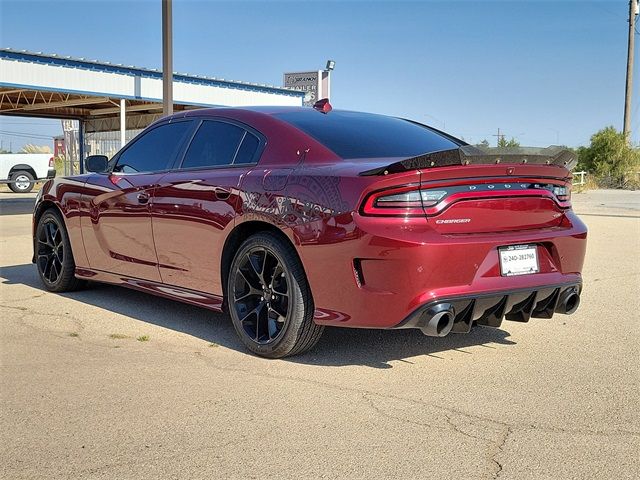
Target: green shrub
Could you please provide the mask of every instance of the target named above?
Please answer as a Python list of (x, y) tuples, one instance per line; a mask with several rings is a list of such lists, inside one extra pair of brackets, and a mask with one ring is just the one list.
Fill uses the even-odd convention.
[(597, 183), (600, 187), (613, 188), (638, 188), (640, 184), (640, 149), (636, 146), (629, 145), (623, 133), (617, 131), (612, 125), (595, 133), (591, 138), (591, 144), (587, 147), (580, 147), (577, 152), (579, 161), (575, 171), (585, 170), (596, 176)]
[(56, 173), (56, 175), (60, 176), (64, 174), (64, 167), (65, 157), (63, 156), (56, 156), (54, 159), (55, 164), (54, 162)]

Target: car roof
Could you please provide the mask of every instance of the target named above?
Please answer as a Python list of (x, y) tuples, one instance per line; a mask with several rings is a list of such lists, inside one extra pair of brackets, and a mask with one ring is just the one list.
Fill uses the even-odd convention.
[[(171, 118), (182, 118), (185, 116), (217, 116), (232, 115), (239, 112), (253, 112), (266, 115), (273, 116), (280, 114), (298, 112), (311, 115), (326, 115), (308, 106), (280, 106), (274, 105), (272, 106), (251, 106), (229, 107), (220, 107), (202, 108), (175, 113)], [(369, 112), (365, 112), (339, 109), (333, 109), (334, 112), (342, 112), (357, 113), (365, 115), (374, 115), (387, 116), (387, 115)]]

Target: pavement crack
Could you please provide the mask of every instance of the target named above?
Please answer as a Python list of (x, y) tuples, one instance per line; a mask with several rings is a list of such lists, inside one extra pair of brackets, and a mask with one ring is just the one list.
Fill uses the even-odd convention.
[(477, 435), (474, 435), (465, 431), (457, 424), (453, 420), (451, 415), (444, 413), (447, 423), (455, 432), (472, 439), (474, 439), (489, 443), (493, 441), (492, 439)]
[(402, 422), (408, 424), (422, 427), (426, 427), (438, 429), (442, 429), (443, 428), (432, 424), (409, 419), (404, 417), (393, 415), (376, 405), (374, 401), (371, 397), (369, 392), (364, 392), (362, 395), (362, 399), (366, 401), (372, 409), (384, 417), (394, 420)]
[(500, 426), (507, 427), (511, 427), (512, 425), (508, 423), (492, 418), (466, 412), (453, 408), (447, 407), (440, 405), (434, 405), (434, 407), (442, 410), (448, 412), (461, 416), (494, 424)]
[(488, 458), (491, 463), (491, 470), (490, 472), (491, 478), (496, 479), (500, 477), (503, 471), (504, 465), (497, 457), (504, 451), (504, 447), (508, 438), (511, 434), (513, 430), (512, 428), (507, 426), (503, 430), (498, 440), (494, 443), (490, 445), (488, 452)]
[[(502, 421), (491, 417), (480, 415), (433, 403), (427, 403), (417, 399), (385, 393), (376, 392), (309, 378), (303, 378), (262, 371), (250, 371), (238, 366), (242, 363), (238, 362), (226, 366), (222, 366), (216, 363), (214, 357), (202, 356), (202, 360), (207, 362), (210, 367), (222, 371), (242, 373), (251, 376), (287, 381), (309, 385), (313, 385), (330, 390), (355, 393), (368, 398), (372, 397), (409, 403), (424, 408), (428, 408), (442, 412), (444, 416), (447, 413), (469, 419), (470, 423), (485, 422), (510, 433), (516, 430), (534, 430), (555, 433), (565, 433), (607, 436), (640, 436), (640, 433), (627, 430), (594, 430), (575, 428), (574, 429), (541, 425), (523, 424)], [(400, 417), (398, 421), (412, 422)], [(493, 441), (486, 438), (479, 438), (485, 441)], [(424, 424), (436, 428), (437, 426)]]
[(48, 328), (46, 324), (29, 323), (30, 316), (35, 316), (52, 317), (56, 319), (64, 319), (72, 322), (76, 325), (76, 329), (81, 333), (84, 329), (84, 324), (83, 320), (76, 316), (67, 313), (63, 315), (56, 313), (44, 312), (35, 310), (31, 307), (4, 305), (0, 305), (0, 308), (2, 308), (21, 312), (15, 320), (23, 326), (33, 330), (52, 333), (56, 333), (54, 329)]
[[(412, 419), (396, 415), (379, 406), (374, 400), (373, 395), (379, 398), (385, 398), (386, 396), (363, 393), (361, 397), (368, 403), (370, 407), (383, 417), (406, 424), (451, 432), (465, 437), (475, 442), (485, 446), (487, 452), (486, 456), (487, 468), (492, 478), (497, 478), (502, 470), (502, 463), (496, 458), (503, 450), (506, 440), (513, 430), (512, 426), (502, 426), (498, 432), (496, 422), (484, 420), (480, 421), (472, 416), (443, 411), (440, 407), (434, 407), (432, 414), (436, 424)], [(464, 426), (478, 429), (482, 432), (487, 434), (486, 436), (470, 433)], [(415, 402), (404, 401), (410, 405)], [(437, 425), (439, 419), (443, 424)]]

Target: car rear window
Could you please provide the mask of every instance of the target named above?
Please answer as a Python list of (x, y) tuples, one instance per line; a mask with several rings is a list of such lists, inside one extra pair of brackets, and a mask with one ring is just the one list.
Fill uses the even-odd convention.
[(247, 164), (255, 162), (256, 153), (260, 144), (259, 139), (254, 135), (248, 132), (247, 131), (239, 148), (234, 161), (234, 164)]
[(454, 149), (460, 146), (451, 139), (428, 128), (402, 119), (382, 115), (344, 111), (334, 111), (324, 114), (312, 109), (274, 114), (276, 117), (294, 126), (314, 138), (341, 157), (347, 159), (386, 157), (411, 157), (436, 151)]

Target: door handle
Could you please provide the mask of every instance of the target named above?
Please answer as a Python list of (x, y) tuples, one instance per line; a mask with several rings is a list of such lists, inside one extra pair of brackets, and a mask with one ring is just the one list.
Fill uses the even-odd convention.
[(229, 198), (231, 194), (231, 192), (227, 190), (222, 188), (216, 187), (214, 190), (214, 194), (217, 200), (225, 200)]
[(143, 193), (138, 193), (137, 196), (138, 203), (143, 204), (149, 203), (148, 202), (150, 197), (149, 196), (147, 193), (141, 192)]

